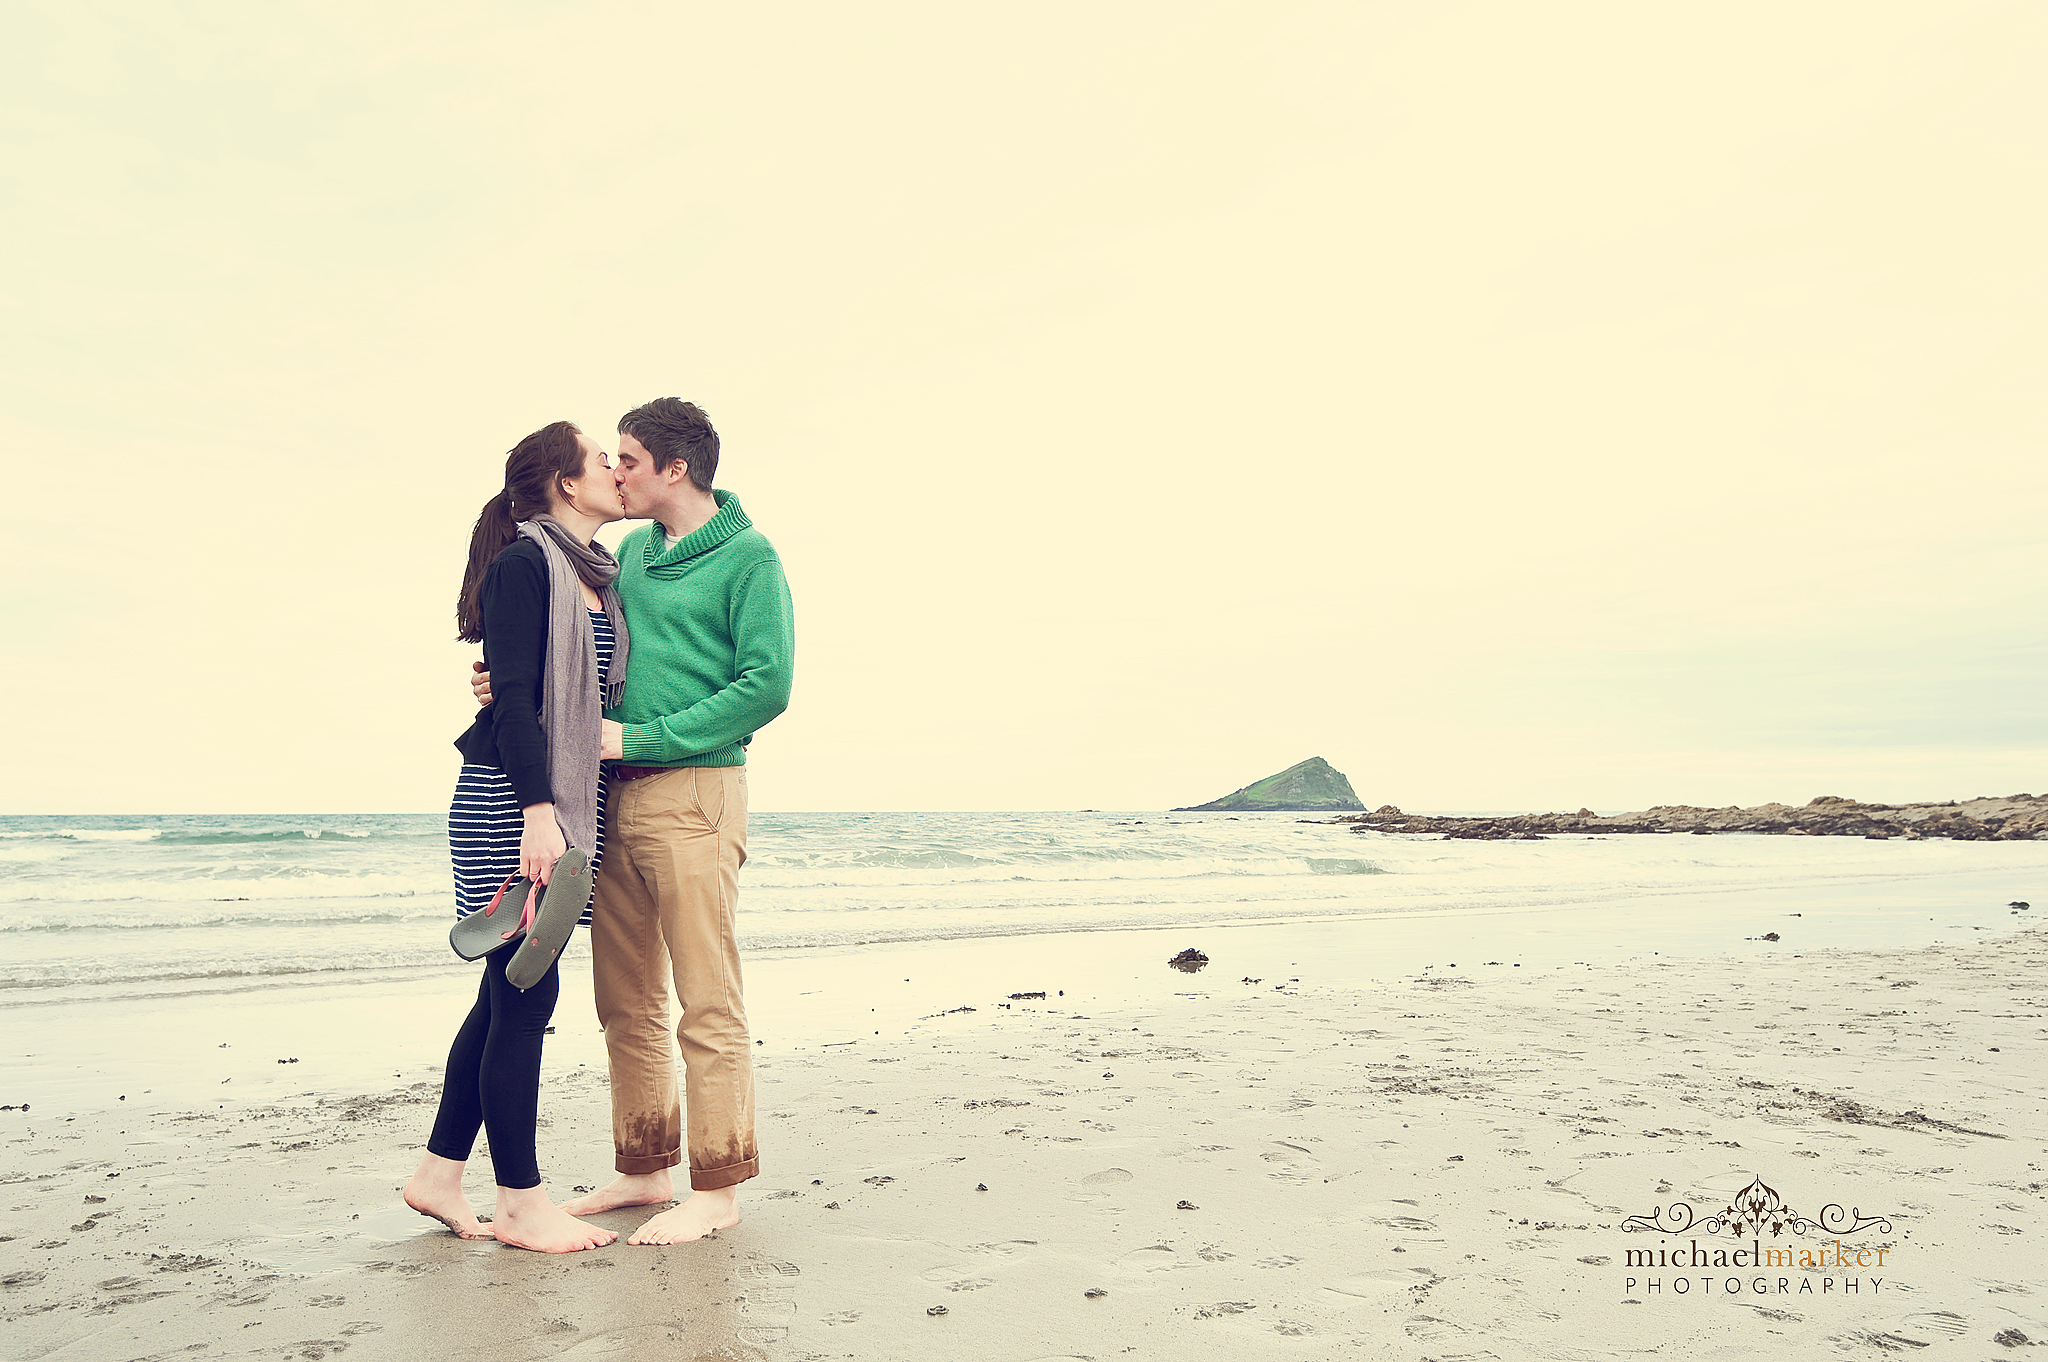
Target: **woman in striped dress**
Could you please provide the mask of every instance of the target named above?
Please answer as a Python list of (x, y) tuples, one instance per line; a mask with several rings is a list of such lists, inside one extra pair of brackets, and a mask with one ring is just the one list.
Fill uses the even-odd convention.
[[(475, 527), (457, 614), (462, 639), (482, 643), (497, 699), (455, 743), (465, 757), (448, 817), (458, 917), (483, 909), (508, 881), (520, 876), (541, 887), (571, 844), (589, 852), (594, 870), (602, 856), (600, 753), (603, 704), (616, 704), (628, 643), (614, 588), (618, 564), (591, 536), (624, 512), (604, 449), (569, 422), (557, 422), (525, 438), (507, 456), (504, 489), (487, 503)], [(558, 964), (524, 991), (506, 980), (516, 941), (485, 956), (479, 992), (451, 1047), (439, 1109), (421, 1164), (403, 1193), (408, 1204), (466, 1238), (488, 1238), (539, 1251), (570, 1252), (610, 1243), (615, 1234), (567, 1215), (542, 1188), (534, 1145), (542, 1042), (560, 990)], [(478, 1221), (462, 1189), (463, 1172), (480, 1128), (487, 1133), (497, 1185), (496, 1214), (488, 1224)]]

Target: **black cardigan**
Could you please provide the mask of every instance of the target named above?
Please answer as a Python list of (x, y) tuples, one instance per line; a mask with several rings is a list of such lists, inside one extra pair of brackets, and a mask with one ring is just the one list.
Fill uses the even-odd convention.
[(544, 554), (537, 543), (523, 536), (499, 553), (487, 570), (481, 588), (484, 660), (490, 675), (493, 703), (481, 710), (473, 725), (454, 742), (467, 763), (504, 768), (521, 807), (553, 802), (545, 739), (539, 720), (547, 645), (550, 587)]

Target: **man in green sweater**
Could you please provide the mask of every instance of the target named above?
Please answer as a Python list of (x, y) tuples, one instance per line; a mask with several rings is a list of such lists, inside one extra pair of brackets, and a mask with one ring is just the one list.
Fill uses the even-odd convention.
[[(649, 402), (622, 417), (616, 475), (628, 518), (648, 518), (620, 544), (618, 588), (632, 640), (622, 705), (605, 714), (603, 755), (613, 761), (603, 864), (592, 915), (592, 955), (597, 1009), (609, 1051), (617, 1180), (564, 1206), (573, 1215), (673, 1201), (672, 1169), (688, 1155), (691, 1196), (642, 1224), (629, 1243), (677, 1244), (738, 1223), (737, 1184), (758, 1175), (753, 1080), (735, 929), (738, 871), (745, 858), (747, 811), (746, 748), (754, 733), (785, 710), (790, 696), (794, 648), (791, 598), (777, 554), (729, 491), (713, 489), (720, 440), (702, 409), (673, 397)], [(687, 1129), (678, 1096), (667, 1018), (670, 977), (680, 1003)]]

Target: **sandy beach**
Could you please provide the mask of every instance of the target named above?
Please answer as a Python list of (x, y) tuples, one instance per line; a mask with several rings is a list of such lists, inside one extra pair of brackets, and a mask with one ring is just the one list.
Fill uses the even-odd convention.
[[(15, 467), (0, 670), (0, 1362), (1809, 1362), (1809, 1358), (2048, 1359), (2048, 4), (63, 4), (9, 6), (0, 443)], [(403, 1202), (447, 1096), (435, 1157), (462, 1153), (472, 1099), (496, 1125), (464, 1173), (471, 1212), (580, 1242), (539, 1199), (601, 1202), (619, 1162), (640, 1171), (679, 1145), (706, 1183), (758, 1169), (736, 1192), (740, 1221), (707, 1239), (636, 1248), (661, 1206), (591, 1216), (616, 1242), (559, 1256), (463, 1238)], [(655, 1024), (662, 959), (687, 983), (695, 1106), (674, 1134)], [(539, 900), (570, 911), (482, 964), (450, 949), (459, 913)], [(430, 1164), (413, 1197), (471, 1229)]]
[[(408, 1212), (396, 1198), (438, 1094), (431, 1077), (233, 1107), (4, 1112), (7, 1242), (0, 1243), (7, 1356), (28, 1359), (403, 1357), (450, 1345), (512, 1359), (655, 1355), (693, 1358), (1526, 1357), (1746, 1357), (1789, 1346), (1982, 1357), (2048, 1337), (2048, 1303), (2023, 1247), (2037, 1234), (2048, 1153), (2036, 1120), (2048, 1090), (2048, 986), (2041, 935), (2020, 925), (1944, 945), (1526, 969), (1476, 962), (1361, 988), (1243, 974), (1225, 957), (1128, 1006), (982, 998), (880, 1035), (760, 1056), (763, 1176), (745, 1189), (743, 1225), (693, 1247), (608, 1249), (556, 1259), (457, 1240)], [(1807, 1221), (1838, 1205), (1886, 1227), (1798, 1239), (1885, 1265), (1756, 1271), (1626, 1267), (1629, 1249), (1740, 1249), (1732, 1234), (1625, 1232), (1623, 1221), (1683, 1205), (1704, 1220), (1759, 1178)], [(541, 1158), (557, 1190), (605, 1176), (606, 1092), (595, 1048), (567, 1036), (547, 1064)], [(488, 1161), (472, 1164), (472, 1197), (488, 1206)], [(1262, 928), (1224, 939), (1248, 960)]]
[[(2048, 1358), (2048, 4), (63, 4), (9, 6), (0, 446), (12, 458), (0, 791), (0, 1362), (1717, 1362)], [(706, 1183), (758, 1169), (736, 1192), (740, 1219), (707, 1239), (636, 1248), (662, 1206), (591, 1216), (616, 1242), (552, 1256), (458, 1235), (404, 1203), (447, 1096), (434, 1157), (463, 1153), (472, 1097), (495, 1124), (464, 1172), (470, 1211), (566, 1244), (582, 1233), (546, 1213), (681, 1149)], [(526, 881), (529, 940), (480, 963), (450, 949), (459, 918)], [(655, 995), (686, 979), (695, 1105), (673, 1136)], [(415, 1199), (475, 1231), (430, 1164)]]

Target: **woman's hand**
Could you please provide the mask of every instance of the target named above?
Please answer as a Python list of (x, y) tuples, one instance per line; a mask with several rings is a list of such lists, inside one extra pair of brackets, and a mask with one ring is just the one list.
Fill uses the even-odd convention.
[(493, 701), (490, 685), (490, 675), (483, 661), (479, 660), (472, 663), (471, 689), (479, 707), (488, 707)]
[(558, 822), (552, 803), (543, 803), (523, 808), (524, 826), (520, 844), (520, 874), (537, 885), (546, 885), (556, 863), (568, 848)]
[(609, 720), (601, 720), (600, 760), (619, 760), (623, 758), (623, 727), (620, 723)]

